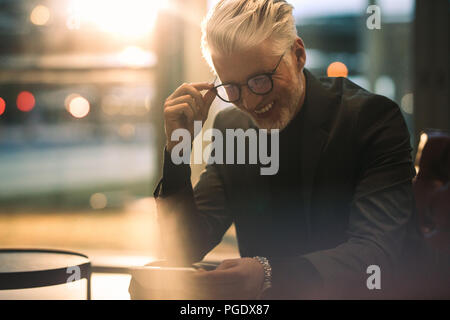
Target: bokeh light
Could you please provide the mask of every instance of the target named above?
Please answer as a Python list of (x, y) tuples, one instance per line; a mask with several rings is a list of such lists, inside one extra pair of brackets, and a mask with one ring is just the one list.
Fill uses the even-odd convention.
[(80, 97), (80, 95), (76, 93), (71, 93), (73, 94), (69, 94), (65, 99), (64, 104), (67, 111), (70, 112), (70, 102), (75, 98)]
[(408, 93), (403, 96), (401, 100), (401, 108), (404, 112), (408, 114), (412, 114), (413, 112), (414, 107), (413, 104), (413, 95), (412, 93)]
[(20, 111), (27, 112), (31, 111), (34, 108), (35, 104), (35, 100), (34, 96), (31, 92), (25, 91), (21, 91), (18, 95), (16, 102), (17, 106)]
[(347, 77), (348, 75), (348, 70), (345, 64), (341, 62), (334, 62), (330, 64), (327, 69), (327, 73), (328, 77)]
[(47, 24), (50, 18), (50, 13), (49, 9), (45, 6), (41, 5), (37, 5), (32, 11), (30, 15), (30, 20), (33, 24), (41, 26)]
[(6, 108), (6, 104), (4, 100), (4, 98), (3, 100), (0, 96), (0, 116), (4, 113)]
[(92, 208), (96, 210), (103, 209), (106, 207), (107, 203), (107, 197), (102, 193), (94, 193), (90, 198), (90, 204)]
[(82, 118), (88, 115), (88, 114), (90, 110), (90, 106), (89, 101), (85, 98), (81, 96), (76, 94), (72, 94), (67, 97), (65, 101), (66, 107), (71, 115), (76, 118)]

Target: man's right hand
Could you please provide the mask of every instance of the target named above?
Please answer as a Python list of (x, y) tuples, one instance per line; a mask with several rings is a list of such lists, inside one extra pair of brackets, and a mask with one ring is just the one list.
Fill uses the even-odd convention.
[[(180, 128), (186, 129), (190, 131), (192, 141), (194, 138), (194, 121), (206, 121), (210, 107), (216, 96), (216, 92), (213, 84), (207, 83), (195, 83), (187, 84), (185, 83), (176, 89), (166, 100), (164, 106), (164, 115), (166, 139), (167, 139), (166, 148), (169, 153), (178, 142), (179, 141), (172, 141), (171, 136), (173, 131)], [(200, 91), (209, 90), (203, 95)]]

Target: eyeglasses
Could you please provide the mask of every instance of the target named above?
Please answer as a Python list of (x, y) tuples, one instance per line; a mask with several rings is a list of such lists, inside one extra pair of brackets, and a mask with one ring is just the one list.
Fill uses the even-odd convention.
[(231, 103), (239, 101), (241, 97), (241, 87), (246, 85), (253, 94), (260, 95), (264, 95), (269, 93), (273, 88), (273, 81), (272, 77), (275, 73), (285, 53), (283, 53), (280, 58), (275, 68), (270, 72), (257, 75), (249, 78), (245, 84), (230, 83), (226, 83), (215, 86), (216, 91), (219, 98), (225, 102)]

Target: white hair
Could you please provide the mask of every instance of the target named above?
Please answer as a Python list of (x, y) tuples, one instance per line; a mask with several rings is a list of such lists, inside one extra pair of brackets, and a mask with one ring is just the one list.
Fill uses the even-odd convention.
[(203, 56), (213, 71), (215, 72), (211, 57), (213, 53), (220, 54), (230, 54), (236, 52), (244, 51), (260, 44), (269, 38), (273, 41), (272, 54), (276, 55), (281, 54), (293, 43), (297, 36), (297, 32), (293, 15), (293, 6), (282, 0), (220, 0), (208, 13), (202, 23), (202, 44), (201, 42)]

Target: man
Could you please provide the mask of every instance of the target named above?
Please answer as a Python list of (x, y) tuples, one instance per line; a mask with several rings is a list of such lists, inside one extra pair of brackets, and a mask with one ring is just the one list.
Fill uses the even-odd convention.
[[(329, 78), (318, 80), (304, 68), (306, 59), (304, 43), (297, 35), (291, 6), (284, 1), (266, 0), (221, 0), (209, 13), (204, 23), (202, 44), (205, 58), (218, 76), (217, 84), (200, 83), (182, 85), (165, 101), (164, 114), (167, 141), (162, 179), (155, 192), (159, 221), (168, 260), (176, 264), (187, 265), (199, 261), (221, 241), (223, 235), (234, 221), (241, 258), (223, 261), (216, 270), (199, 272), (192, 276), (191, 283), (199, 292), (209, 289), (210, 297), (238, 299), (270, 298), (281, 299), (348, 297), (371, 297), (376, 291), (391, 294), (396, 288), (393, 280), (408, 250), (418, 238), (413, 220), (414, 203), (411, 182), (415, 174), (411, 159), (410, 137), (398, 106), (387, 98), (369, 93), (345, 78)], [(193, 137), (195, 120), (206, 120), (210, 105), (216, 96), (235, 105), (219, 113), (213, 126), (225, 134), (225, 129), (279, 129), (279, 171), (274, 175), (260, 175), (260, 164), (208, 164), (195, 188), (190, 184), (190, 169), (188, 164), (175, 165), (171, 159), (171, 153), (178, 142), (171, 139), (173, 131), (187, 128)], [(374, 265), (378, 274), (369, 281)]]

